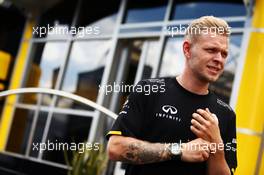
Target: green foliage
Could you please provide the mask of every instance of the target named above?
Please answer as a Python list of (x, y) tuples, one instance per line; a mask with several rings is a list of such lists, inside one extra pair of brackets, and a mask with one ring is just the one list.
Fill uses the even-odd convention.
[(107, 164), (107, 160), (108, 160), (106, 152), (103, 146), (104, 145), (100, 145), (98, 150), (92, 149), (84, 149), (84, 151), (82, 152), (77, 151), (79, 150), (73, 151), (72, 152), (72, 160), (70, 161), (66, 151), (65, 153), (64, 151), (65, 160), (67, 165), (72, 167), (72, 169), (68, 171), (68, 175), (101, 175), (105, 169)]

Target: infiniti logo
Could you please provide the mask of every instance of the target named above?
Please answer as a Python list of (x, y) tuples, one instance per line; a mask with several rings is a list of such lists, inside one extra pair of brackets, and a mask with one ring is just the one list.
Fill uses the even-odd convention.
[(162, 108), (163, 111), (167, 113), (174, 114), (176, 114), (177, 113), (177, 109), (173, 106), (169, 105), (164, 105)]
[(181, 122), (181, 117), (177, 115), (174, 114), (177, 114), (178, 110), (177, 111), (176, 107), (169, 105), (165, 105), (163, 106), (162, 107), (162, 112), (159, 112), (155, 113), (155, 117), (158, 119), (166, 119), (173, 120), (177, 122)]

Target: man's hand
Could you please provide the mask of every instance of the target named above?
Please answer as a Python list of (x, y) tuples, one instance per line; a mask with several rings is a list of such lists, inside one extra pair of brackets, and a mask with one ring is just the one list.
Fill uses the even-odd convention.
[[(220, 150), (218, 149), (218, 145), (223, 143), (221, 136), (220, 131), (218, 124), (218, 120), (216, 116), (210, 112), (208, 108), (205, 109), (207, 110), (199, 109), (198, 108), (197, 112), (192, 114), (193, 119), (191, 121), (192, 125), (191, 126), (191, 131), (199, 138), (201, 138), (211, 143), (216, 144), (216, 148), (213, 148), (216, 154), (210, 154), (210, 157), (208, 158), (207, 165), (207, 174), (210, 175), (230, 175), (230, 171), (225, 159), (224, 152), (224, 150)], [(212, 151), (211, 145), (210, 147), (211, 151)]]
[(182, 155), (181, 159), (182, 161), (191, 162), (202, 162), (208, 159), (209, 157), (210, 151), (209, 146), (209, 142), (206, 141), (200, 138), (195, 139), (187, 143), (182, 143)]
[(193, 119), (191, 121), (192, 125), (191, 126), (191, 131), (199, 138), (201, 138), (212, 143), (217, 143), (215, 144), (223, 143), (220, 132), (218, 124), (218, 120), (216, 116), (210, 112), (208, 108), (205, 109), (207, 110), (199, 109), (198, 108), (197, 112), (192, 114)]

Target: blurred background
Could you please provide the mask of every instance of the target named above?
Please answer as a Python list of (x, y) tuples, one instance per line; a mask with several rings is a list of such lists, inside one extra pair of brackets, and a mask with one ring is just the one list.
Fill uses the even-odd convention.
[[(183, 39), (182, 33), (175, 33), (172, 37), (170, 29), (174, 27), (187, 26), (193, 19), (206, 15), (213, 15), (225, 19), (232, 28), (232, 33), (230, 38), (229, 57), (223, 74), (218, 81), (212, 84), (210, 88), (236, 111), (237, 119), (238, 167), (235, 175), (259, 175), (264, 174), (264, 90), (264, 0), (220, 0), (216, 1), (190, 0), (110, 0), (106, 1), (66, 0), (0, 0), (0, 91), (28, 87), (49, 88), (69, 92), (86, 98), (114, 112), (118, 113), (128, 94), (124, 92), (107, 94), (99, 90), (99, 86), (116, 83), (127, 85), (133, 85), (142, 79), (178, 75), (183, 70), (184, 62), (181, 46)], [(69, 168), (66, 164), (63, 151), (47, 151), (41, 152), (34, 150), (32, 143), (51, 141), (56, 142), (79, 143), (87, 140), (91, 142), (97, 141), (106, 145), (105, 135), (114, 120), (90, 107), (56, 95), (32, 93), (5, 97), (0, 100), (0, 174), (66, 174)], [(125, 173), (121, 163), (108, 162), (104, 174), (111, 175), (121, 175)]]

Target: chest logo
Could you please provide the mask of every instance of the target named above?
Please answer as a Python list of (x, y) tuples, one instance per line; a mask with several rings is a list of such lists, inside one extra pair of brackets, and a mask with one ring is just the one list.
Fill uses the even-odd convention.
[(162, 111), (154, 113), (156, 114), (154, 115), (158, 118), (162, 118), (165, 119), (174, 120), (178, 122), (182, 121), (181, 120), (181, 118), (180, 117), (176, 115), (178, 111), (176, 107), (169, 105), (164, 105), (161, 107)]
[(172, 114), (176, 114), (177, 113), (177, 109), (173, 106), (169, 105), (164, 105), (162, 108), (162, 109), (165, 113)]

